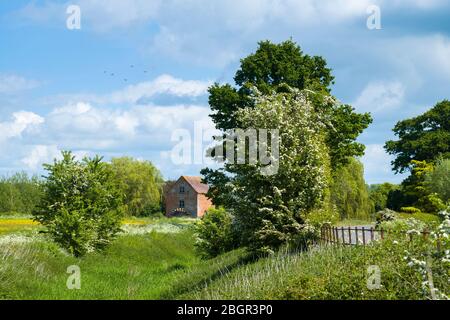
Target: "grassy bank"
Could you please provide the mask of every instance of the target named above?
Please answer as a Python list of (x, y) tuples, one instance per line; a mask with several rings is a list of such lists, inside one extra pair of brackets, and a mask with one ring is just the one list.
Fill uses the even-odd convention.
[[(88, 254), (80, 260), (68, 255), (41, 235), (16, 233), (0, 236), (0, 298), (7, 299), (423, 299), (427, 297), (421, 285), (421, 278), (403, 259), (408, 245), (389, 240), (366, 247), (317, 247), (307, 252), (288, 253), (282, 251), (275, 255), (257, 260), (250, 260), (243, 250), (236, 250), (209, 260), (200, 260), (194, 253), (194, 234), (189, 226), (193, 221), (161, 219), (143, 223), (129, 224), (127, 234), (122, 235), (104, 252)], [(80, 266), (81, 273), (81, 290), (67, 290), (66, 283), (68, 278), (67, 267), (72, 265)], [(435, 286), (448, 292), (450, 271), (446, 269), (433, 269)], [(375, 290), (368, 289), (367, 282), (369, 277), (368, 266), (379, 266), (381, 273), (381, 287)]]
[[(0, 257), (1, 261), (0, 276), (0, 297), (18, 299), (154, 299), (159, 297), (159, 293), (169, 289), (167, 288), (180, 271), (189, 267), (196, 261), (191, 243), (191, 233), (187, 231), (176, 233), (162, 233), (154, 232), (144, 235), (126, 235), (122, 236), (104, 252), (89, 254), (81, 259), (76, 259), (66, 254), (57, 247), (49, 242), (37, 240), (30, 242), (16, 241), (12, 238), (10, 243), (0, 243)], [(78, 265), (81, 271), (82, 290), (67, 290), (66, 283), (68, 277), (67, 268), (72, 265)]]

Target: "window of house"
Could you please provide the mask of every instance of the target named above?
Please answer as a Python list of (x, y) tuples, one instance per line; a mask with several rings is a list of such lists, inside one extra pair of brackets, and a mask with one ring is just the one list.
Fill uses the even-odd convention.
[(180, 193), (185, 193), (185, 187), (184, 186), (180, 186)]
[(179, 207), (181, 208), (185, 208), (185, 201), (184, 200), (180, 200), (179, 203)]

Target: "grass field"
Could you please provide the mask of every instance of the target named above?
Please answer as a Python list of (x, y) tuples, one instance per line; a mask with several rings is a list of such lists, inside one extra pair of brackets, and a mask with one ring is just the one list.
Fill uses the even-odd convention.
[[(388, 242), (366, 247), (318, 247), (306, 252), (280, 252), (276, 255), (256, 260), (249, 259), (244, 250), (236, 250), (209, 260), (202, 260), (195, 254), (194, 245), (195, 239), (189, 219), (133, 219), (124, 225), (125, 233), (103, 252), (91, 253), (80, 259), (68, 255), (45, 237), (37, 233), (40, 227), (18, 219), (1, 219), (1, 223), (7, 228), (6, 234), (0, 235), (0, 299), (252, 299), (421, 299), (425, 298), (421, 285), (421, 279), (403, 260), (404, 248)], [(81, 271), (81, 290), (69, 290), (66, 285), (68, 277), (67, 268), (73, 265), (79, 266)], [(380, 268), (382, 277), (381, 287), (377, 290), (369, 290), (367, 286), (368, 266), (376, 265)], [(433, 270), (436, 286), (449, 290), (449, 270)]]

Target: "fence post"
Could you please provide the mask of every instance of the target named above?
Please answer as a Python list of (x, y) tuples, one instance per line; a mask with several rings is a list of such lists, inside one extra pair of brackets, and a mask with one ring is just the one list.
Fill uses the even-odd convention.
[(345, 236), (344, 227), (341, 227), (342, 240), (342, 244), (345, 245)]
[(384, 230), (382, 229), (380, 229), (381, 236), (381, 240), (384, 240)]
[(329, 243), (332, 244), (332, 228), (333, 227), (329, 226), (328, 231), (328, 235)]
[(334, 229), (334, 227), (331, 227), (330, 232), (330, 236), (332, 240), (332, 243), (335, 244)]
[(374, 240), (374, 228), (372, 227), (370, 228), (371, 238), (371, 242), (375, 241)]
[(365, 228), (363, 225), (362, 230), (363, 245), (365, 246), (366, 245), (365, 234)]
[(339, 241), (339, 232), (338, 228), (334, 228), (334, 232), (336, 237), (336, 242), (337, 244), (341, 243)]
[(353, 244), (352, 243), (351, 231), (351, 227), (348, 227), (349, 239), (349, 245)]
[(356, 237), (355, 242), (355, 243), (358, 247), (359, 243), (358, 230), (358, 229), (357, 225), (355, 228), (355, 239)]

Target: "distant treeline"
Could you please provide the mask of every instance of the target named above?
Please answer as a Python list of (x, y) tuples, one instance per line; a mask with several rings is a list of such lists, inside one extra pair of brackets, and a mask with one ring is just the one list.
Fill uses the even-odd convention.
[(21, 172), (13, 175), (0, 177), (0, 214), (11, 213), (31, 214), (32, 211), (40, 200), (42, 188), (41, 185), (41, 180), (36, 176), (29, 176), (26, 172)]
[[(162, 213), (162, 190), (164, 182), (162, 175), (158, 169), (149, 161), (142, 161), (128, 157), (122, 157), (120, 158), (114, 158), (108, 163), (115, 186), (119, 189), (123, 199), (123, 212), (129, 216), (148, 216)], [(0, 177), (0, 214), (31, 214), (33, 210), (40, 201), (44, 187), (45, 177), (31, 176), (24, 172), (20, 172), (13, 175)]]

